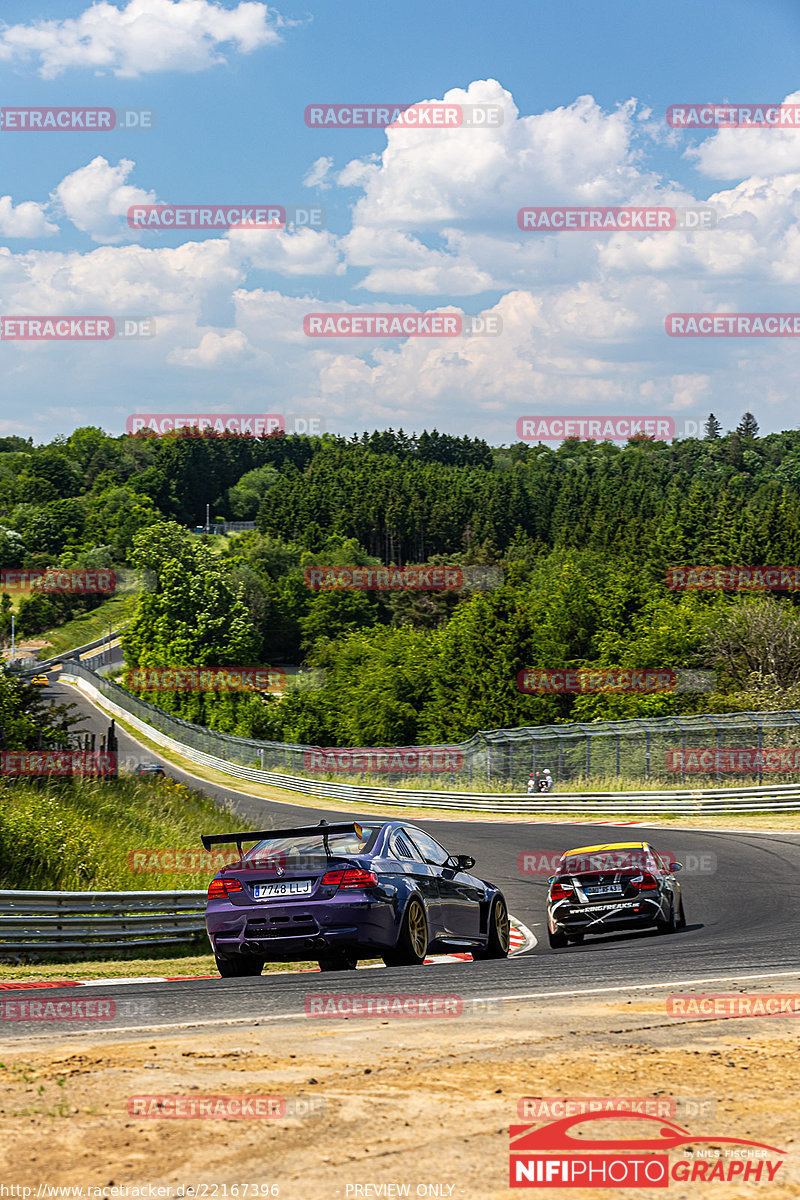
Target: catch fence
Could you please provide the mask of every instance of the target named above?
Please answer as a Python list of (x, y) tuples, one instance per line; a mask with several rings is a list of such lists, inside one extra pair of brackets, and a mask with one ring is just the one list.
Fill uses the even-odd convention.
[(800, 782), (800, 711), (671, 716), (481, 731), (465, 742), (451, 745), (329, 751), (325, 748), (236, 737), (185, 721), (141, 699), (96, 672), (100, 661), (65, 662), (62, 673), (88, 682), (110, 702), (185, 746), (244, 768), (316, 779), (370, 779), (375, 783), (443, 789), (485, 788), (496, 791), (525, 792), (529, 776), (548, 768), (559, 791), (592, 779), (670, 782), (676, 787), (705, 786), (713, 779), (717, 787)]

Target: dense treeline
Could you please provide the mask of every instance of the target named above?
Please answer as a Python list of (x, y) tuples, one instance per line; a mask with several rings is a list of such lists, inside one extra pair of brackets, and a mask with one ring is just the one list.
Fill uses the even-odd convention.
[[(154, 572), (158, 586), (142, 596), (125, 642), (128, 665), (186, 667), (302, 663), (324, 671), (324, 687), (291, 692), (279, 702), (269, 696), (157, 693), (147, 697), (185, 717), (236, 733), (324, 744), (394, 744), (461, 739), (484, 727), (750, 707), (790, 707), (798, 703), (800, 623), (793, 594), (757, 599), (722, 593), (672, 593), (664, 583), (668, 565), (800, 563), (800, 430), (761, 437), (750, 416), (726, 437), (710, 418), (705, 438), (663, 443), (634, 438), (627, 446), (569, 440), (556, 449), (523, 443), (495, 450), (477, 439), (388, 431), (347, 438), (110, 437), (91, 427), (40, 448), (16, 438), (0, 441), (0, 565), (101, 565), (122, 561)], [(712, 692), (653, 695), (528, 696), (517, 691), (516, 672), (527, 667), (585, 666), (714, 669), (718, 680)], [(392, 563), (487, 564), (501, 568), (505, 584), (493, 591), (408, 592), (310, 591), (303, 570), (317, 564), (374, 565)], [(221, 548), (186, 529), (203, 521), (207, 502), (216, 516), (257, 520), (257, 530)]]

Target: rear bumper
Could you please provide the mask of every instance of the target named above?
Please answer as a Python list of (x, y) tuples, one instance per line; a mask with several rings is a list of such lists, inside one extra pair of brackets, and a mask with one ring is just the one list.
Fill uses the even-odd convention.
[(580, 933), (601, 933), (609, 930), (652, 926), (662, 917), (661, 906), (656, 900), (639, 899), (581, 905), (567, 904), (556, 906), (549, 915), (551, 932)]
[(232, 957), (239, 954), (258, 955), (268, 961), (292, 961), (317, 958), (327, 950), (369, 948), (379, 951), (394, 946), (398, 932), (392, 906), (386, 903), (360, 898), (334, 904), (301, 902), (236, 906), (223, 902), (207, 909), (206, 923), (213, 950), (220, 957)]

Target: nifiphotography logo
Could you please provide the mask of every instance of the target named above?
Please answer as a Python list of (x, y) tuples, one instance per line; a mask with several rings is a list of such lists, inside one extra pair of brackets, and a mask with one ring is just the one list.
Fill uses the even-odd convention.
[[(783, 1165), (785, 1152), (763, 1143), (717, 1135), (693, 1133), (665, 1119), (622, 1109), (569, 1116), (540, 1126), (510, 1125), (510, 1186), (546, 1188), (668, 1188), (671, 1183), (730, 1181), (756, 1184), (772, 1182)], [(628, 1138), (602, 1138), (596, 1122), (636, 1122)]]

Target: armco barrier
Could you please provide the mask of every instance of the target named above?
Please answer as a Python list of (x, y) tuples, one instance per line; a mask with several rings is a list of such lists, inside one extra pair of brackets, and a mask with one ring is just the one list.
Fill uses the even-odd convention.
[[(642, 815), (658, 813), (769, 812), (800, 810), (800, 784), (738, 788), (629, 792), (568, 792), (559, 790), (549, 796), (507, 792), (495, 793), (353, 785), (260, 769), (234, 760), (234, 756), (254, 758), (275, 746), (208, 730), (177, 718), (139, 699), (80, 664), (65, 664), (63, 675), (72, 678), (88, 696), (110, 714), (123, 719), (155, 743), (191, 761), (237, 778), (261, 783), (319, 798), (340, 800), (355, 806), (366, 804), (399, 808), (423, 808), (483, 811), (491, 813), (559, 814), (578, 812), (586, 805), (587, 814)], [(210, 754), (190, 743), (207, 739), (229, 748), (230, 759)], [(300, 750), (304, 747), (286, 746), (287, 751)]]
[(29, 954), (37, 952), (119, 950), (134, 947), (154, 947), (191, 943), (205, 936), (204, 916), (206, 901), (206, 891), (88, 892), (63, 892), (0, 890), (0, 955)]
[[(114, 642), (120, 635), (129, 622), (125, 622), (118, 630), (109, 633), (89, 643), (45, 660), (36, 660), (34, 665), (17, 669), (17, 673), (24, 678), (38, 674), (45, 673), (58, 664), (73, 660), (77, 661), (88, 651)], [(15, 669), (13, 664), (5, 663), (13, 670)]]

